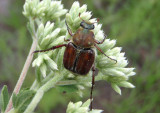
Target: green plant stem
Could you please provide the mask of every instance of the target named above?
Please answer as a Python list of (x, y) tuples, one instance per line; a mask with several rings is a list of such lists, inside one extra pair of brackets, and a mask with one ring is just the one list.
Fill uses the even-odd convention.
[[(70, 80), (60, 81), (55, 84), (58, 85), (69, 85), (78, 84), (82, 84), (86, 82), (91, 82), (92, 81), (92, 77), (88, 76), (87, 77), (75, 80)], [(37, 91), (37, 90), (39, 86), (38, 82), (35, 80), (30, 89), (33, 90)], [(44, 84), (48, 81), (55, 75), (52, 74), (54, 73), (50, 74), (42, 81), (42, 84)], [(95, 79), (95, 81), (104, 80), (104, 79), (107, 80), (107, 77), (105, 76), (96, 76)]]
[(63, 75), (58, 74), (60, 73), (55, 73), (55, 75), (52, 79), (47, 82), (37, 90), (37, 92), (31, 102), (26, 109), (24, 113), (29, 113), (33, 112), (36, 107), (40, 101), (43, 96), (43, 94), (56, 85), (58, 81), (62, 80), (63, 79)]
[(15, 109), (12, 108), (8, 113), (16, 113)]
[[(83, 79), (77, 80), (68, 80), (56, 82), (58, 83), (55, 85), (69, 85), (78, 84), (82, 84), (87, 82), (91, 82), (92, 81), (92, 77), (86, 77), (86, 78), (82, 80)], [(95, 79), (95, 81), (103, 80), (101, 76), (96, 76)]]
[[(44, 93), (48, 91), (50, 89), (56, 86), (57, 85), (69, 85), (76, 84), (80, 84), (88, 82), (91, 82), (92, 78), (91, 76), (84, 77), (83, 79), (72, 80), (60, 81), (62, 80), (64, 76), (59, 73), (54, 73), (54, 75), (52, 74), (49, 75), (54, 77), (52, 78), (51, 79), (50, 77), (46, 78), (45, 77), (44, 82), (45, 80), (46, 79), (48, 80), (48, 82), (44, 83), (37, 91), (37, 92), (31, 102), (26, 109), (24, 113), (28, 113), (33, 112), (36, 107), (42, 98)], [(37, 87), (38, 83), (36, 80), (31, 87), (31, 89), (39, 88)], [(95, 81), (103, 80), (104, 79), (103, 77), (105, 76), (96, 76), (95, 79)], [(49, 79), (47, 79), (50, 78), (50, 81)]]
[(42, 98), (44, 93), (44, 91), (40, 89), (39, 89), (32, 100), (30, 104), (29, 104), (27, 108), (24, 112), (25, 113), (32, 113)]
[[(90, 76), (86, 77), (82, 80), (83, 79), (75, 80), (71, 80), (59, 81), (63, 79), (63, 76), (58, 73), (56, 73), (56, 76), (55, 76), (50, 80), (47, 82), (37, 90), (37, 92), (31, 102), (26, 109), (24, 113), (28, 113), (33, 112), (36, 107), (42, 98), (45, 92), (46, 92), (53, 87), (55, 87), (57, 85), (68, 85), (79, 84), (89, 82), (91, 82), (92, 78)], [(38, 87), (37, 85), (38, 83), (36, 80), (31, 87), (31, 89), (34, 89)], [(96, 76), (95, 78), (95, 82), (96, 81), (102, 80), (103, 77), (101, 76)], [(8, 113), (13, 113), (14, 113), (14, 109), (12, 109), (12, 112), (11, 111)]]
[(37, 90), (39, 89), (40, 85), (37, 81), (38, 80), (35, 80), (30, 88), (30, 90), (38, 91)]

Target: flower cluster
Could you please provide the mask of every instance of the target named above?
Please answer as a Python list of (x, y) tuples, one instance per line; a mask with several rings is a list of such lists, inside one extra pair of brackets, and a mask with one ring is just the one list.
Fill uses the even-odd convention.
[(24, 9), (23, 13), (26, 17), (39, 18), (43, 20), (43, 21), (47, 21), (50, 20), (50, 21), (54, 20), (54, 21), (58, 19), (65, 14), (66, 14), (67, 10), (65, 9), (63, 9), (63, 4), (62, 6), (61, 1), (44, 0), (41, 1), (39, 0), (26, 0), (26, 1), (23, 7), (24, 7)]
[[(74, 34), (80, 26), (80, 22), (83, 20), (88, 21), (92, 23), (95, 23), (97, 19), (91, 19), (92, 14), (87, 9), (87, 5), (80, 6), (79, 2), (74, 2), (71, 8), (68, 13), (66, 9), (63, 8), (61, 1), (47, 0), (26, 0), (23, 13), (29, 20), (28, 28), (32, 35), (38, 42), (37, 46), (37, 50), (45, 50), (57, 45), (64, 44), (64, 38), (73, 38), (69, 34), (66, 27), (65, 19), (69, 27)], [(64, 68), (63, 63), (63, 57), (65, 48), (61, 48), (50, 51), (48, 51), (41, 53), (37, 53), (37, 58), (33, 61), (32, 66), (36, 68), (36, 76), (37, 76), (36, 80), (30, 89), (37, 91), (31, 103), (26, 110), (33, 111), (35, 108), (39, 101), (37, 95), (44, 96), (41, 92), (45, 93), (47, 91), (51, 88), (59, 85), (64, 86), (67, 86), (62, 88), (72, 88), (75, 92), (75, 88), (78, 94), (82, 95), (82, 90), (87, 86), (91, 86), (91, 80), (92, 72), (90, 71), (85, 77), (77, 76)], [(135, 88), (133, 87), (135, 86), (128, 82), (129, 77), (135, 75), (134, 68), (127, 68), (128, 62), (125, 57), (124, 58), (125, 53), (121, 52), (122, 47), (115, 47), (116, 41), (114, 40), (106, 39), (103, 44), (96, 45), (104, 51), (104, 53), (109, 57), (107, 57), (95, 48), (90, 48), (95, 51), (96, 55), (95, 63), (96, 67), (99, 71), (98, 75), (95, 77), (95, 81), (105, 80), (110, 83), (113, 89), (121, 95), (121, 90), (119, 87)], [(86, 101), (83, 105), (81, 101), (74, 104), (70, 102), (67, 109), (67, 113), (80, 113), (80, 111), (83, 113), (99, 113), (103, 110), (95, 110), (89, 111), (90, 100)], [(96, 23), (93, 32), (95, 36), (95, 39), (100, 41), (104, 39), (105, 33), (101, 29), (103, 25)], [(63, 15), (66, 15), (64, 19)]]
[[(96, 68), (98, 68), (99, 72), (98, 76), (96, 76), (102, 79), (100, 80), (106, 80), (106, 81), (111, 83), (111, 85), (115, 91), (121, 94), (121, 90), (120, 90), (119, 86), (124, 87), (130, 88), (134, 88), (134, 85), (126, 81), (130, 78), (128, 77), (135, 75), (135, 72), (133, 72), (134, 68), (126, 68), (126, 67), (128, 63), (125, 57), (124, 58), (125, 53), (121, 53), (121, 47), (114, 47), (116, 43), (116, 41), (114, 40), (106, 39), (103, 44), (98, 45), (104, 52), (105, 54), (114, 60), (112, 60), (103, 55), (102, 53), (94, 49), (97, 54), (96, 57)], [(87, 7), (88, 6), (84, 5), (81, 7), (80, 8), (79, 2), (74, 2), (69, 12), (69, 13), (66, 14), (66, 20), (69, 26), (74, 33), (80, 26), (80, 22), (82, 21), (79, 17), (79, 13), (81, 13), (81, 18), (86, 21), (94, 22), (97, 20), (95, 19), (91, 19), (91, 12), (87, 12)], [(102, 24), (95, 24), (95, 29), (93, 30), (95, 37), (95, 39), (100, 41), (101, 40), (105, 37), (103, 30), (101, 30)], [(68, 37), (68, 34), (65, 36)], [(117, 60), (117, 63), (114, 61)], [(80, 79), (82, 78), (80, 77), (79, 77)], [(91, 72), (90, 75), (91, 77)]]
[(84, 103), (83, 103), (80, 101), (75, 103), (71, 102), (69, 103), (67, 109), (67, 113), (100, 113), (104, 110), (93, 109), (91, 112), (89, 109), (90, 104), (90, 100), (88, 100)]
[[(127, 68), (128, 62), (126, 59), (126, 57), (124, 57), (125, 53), (121, 52), (122, 48), (120, 47), (114, 47), (116, 43), (116, 41), (114, 40), (106, 39), (103, 44), (99, 45), (98, 46), (103, 50), (105, 54), (109, 56), (109, 57), (113, 59), (106, 58), (101, 52), (97, 52), (96, 63), (98, 69), (100, 73), (99, 72), (99, 76), (102, 76), (103, 79), (104, 77), (106, 81), (111, 83), (112, 86), (114, 90), (120, 94), (121, 94), (121, 91), (119, 87), (118, 86), (130, 88), (134, 88), (134, 85), (126, 81), (130, 78), (128, 77), (135, 75), (135, 72), (133, 72), (134, 68)], [(94, 30), (95, 36), (97, 40), (102, 40), (104, 36), (104, 34), (102, 30), (101, 29), (101, 24), (98, 25), (97, 24)], [(116, 64), (114, 60), (111, 60), (114, 59), (118, 61), (116, 62)]]
[[(64, 40), (64, 36), (62, 36), (60, 35), (61, 29), (59, 28), (54, 28), (54, 23), (47, 22), (45, 26), (42, 24), (39, 25), (37, 32), (37, 37), (39, 38), (38, 41), (38, 47), (36, 47), (40, 50), (49, 48), (57, 44), (61, 44)], [(34, 60), (34, 61), (32, 65), (34, 67), (39, 67), (41, 72), (44, 78), (46, 76), (47, 68), (47, 66), (51, 68), (50, 69), (54, 71), (54, 70), (58, 70), (57, 68), (57, 64), (55, 62), (51, 57), (54, 57), (51, 55), (56, 55), (58, 54), (57, 51), (49, 51), (51, 52), (39, 53), (38, 57)]]
[[(121, 53), (121, 47), (114, 47), (116, 43), (116, 41), (114, 40), (106, 39), (103, 44), (98, 45), (104, 52), (106, 55), (110, 57), (111, 58), (108, 58), (94, 48), (93, 49), (95, 50), (96, 54), (96, 62), (95, 60), (96, 67), (99, 71), (99, 73), (97, 77), (102, 78), (98, 80), (105, 80), (110, 83), (114, 90), (120, 94), (121, 94), (121, 90), (120, 90), (119, 86), (124, 87), (130, 88), (134, 88), (134, 87), (131, 83), (127, 82), (130, 76), (136, 75), (134, 71), (133, 73), (134, 68), (126, 68), (126, 67), (128, 63), (125, 57), (124, 58), (125, 53)], [(63, 48), (61, 49), (60, 49), (43, 53), (39, 53), (38, 57), (34, 60), (33, 64), (34, 68), (36, 66), (40, 73), (44, 78), (47, 74), (47, 72), (51, 73), (55, 73), (53, 72), (58, 69), (61, 74), (65, 74), (65, 76), (73, 78), (75, 77), (74, 74), (70, 73), (65, 69), (64, 68), (62, 64), (63, 58), (64, 48)], [(37, 33), (38, 41), (38, 45), (37, 49), (40, 50), (46, 49), (56, 45), (62, 44), (64, 41), (64, 37), (71, 38), (68, 33), (66, 29), (61, 30), (65, 27), (64, 23), (64, 19), (61, 23), (60, 27), (54, 26), (54, 23), (47, 22), (45, 26), (41, 23), (38, 28)], [(84, 6), (80, 7), (79, 2), (74, 2), (70, 10), (66, 15), (66, 21), (68, 25), (74, 34), (76, 31), (80, 26), (80, 22), (82, 21), (79, 16), (79, 12), (81, 17), (81, 18), (85, 20), (86, 21), (94, 22), (97, 20), (95, 19), (91, 19), (92, 13), (87, 11), (87, 5), (82, 5)], [(102, 40), (105, 36), (104, 32), (101, 29), (102, 25), (100, 24), (95, 24), (95, 29), (93, 30), (96, 40)], [(90, 85), (90, 81), (87, 82), (82, 84), (79, 84), (80, 87), (85, 87), (82, 85), (86, 84)], [(77, 77), (77, 80), (83, 78), (81, 77)], [(88, 76), (90, 77), (91, 75), (91, 71)], [(52, 70), (48, 71), (48, 66), (50, 70), (51, 69)], [(58, 6), (62, 8), (62, 5)], [(117, 60), (117, 63), (115, 63), (115, 60)]]

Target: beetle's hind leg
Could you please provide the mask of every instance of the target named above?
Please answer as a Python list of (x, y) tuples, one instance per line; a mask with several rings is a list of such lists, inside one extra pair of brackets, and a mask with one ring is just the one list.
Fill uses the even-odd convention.
[(91, 100), (90, 107), (90, 112), (92, 110), (92, 106), (93, 102), (92, 103), (93, 99), (93, 90), (95, 83), (95, 77), (98, 73), (98, 71), (95, 67), (95, 65), (93, 65), (92, 70), (92, 84), (90, 94), (90, 102)]
[(68, 33), (71, 35), (69, 36), (73, 36), (73, 34), (66, 21), (65, 19), (65, 23), (67, 27)]

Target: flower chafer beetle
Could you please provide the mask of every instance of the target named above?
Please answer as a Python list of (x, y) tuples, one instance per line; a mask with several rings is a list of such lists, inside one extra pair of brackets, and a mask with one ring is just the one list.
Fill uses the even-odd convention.
[(87, 22), (80, 17), (80, 13), (79, 16), (82, 21), (80, 24), (80, 28), (77, 30), (75, 34), (73, 34), (66, 21), (65, 21), (67, 28), (68, 32), (72, 38), (71, 40), (69, 39), (64, 39), (64, 41), (68, 41), (68, 44), (65, 44), (54, 46), (51, 48), (44, 50), (37, 50), (32, 53), (43, 52), (44, 52), (52, 50), (65, 46), (66, 48), (64, 53), (63, 62), (64, 67), (68, 70), (78, 75), (86, 75), (91, 69), (92, 71), (92, 85), (90, 95), (91, 102), (90, 106), (90, 110), (92, 110), (92, 95), (94, 83), (94, 78), (97, 73), (96, 74), (96, 69), (94, 64), (95, 58), (95, 54), (94, 50), (91, 49), (94, 47), (95, 47), (103, 54), (110, 59), (115, 61), (117, 64), (117, 60), (111, 58), (104, 53), (96, 44), (101, 44), (105, 41), (106, 37), (106, 35), (102, 41), (97, 41), (95, 38), (94, 34), (91, 30), (95, 29), (94, 28), (94, 23)]

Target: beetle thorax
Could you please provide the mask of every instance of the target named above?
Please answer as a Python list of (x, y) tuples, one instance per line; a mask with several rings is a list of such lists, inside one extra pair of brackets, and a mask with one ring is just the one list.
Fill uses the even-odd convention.
[(79, 28), (75, 34), (73, 36), (73, 43), (78, 46), (84, 48), (89, 48), (93, 46), (94, 44), (94, 33), (91, 31), (87, 29)]

